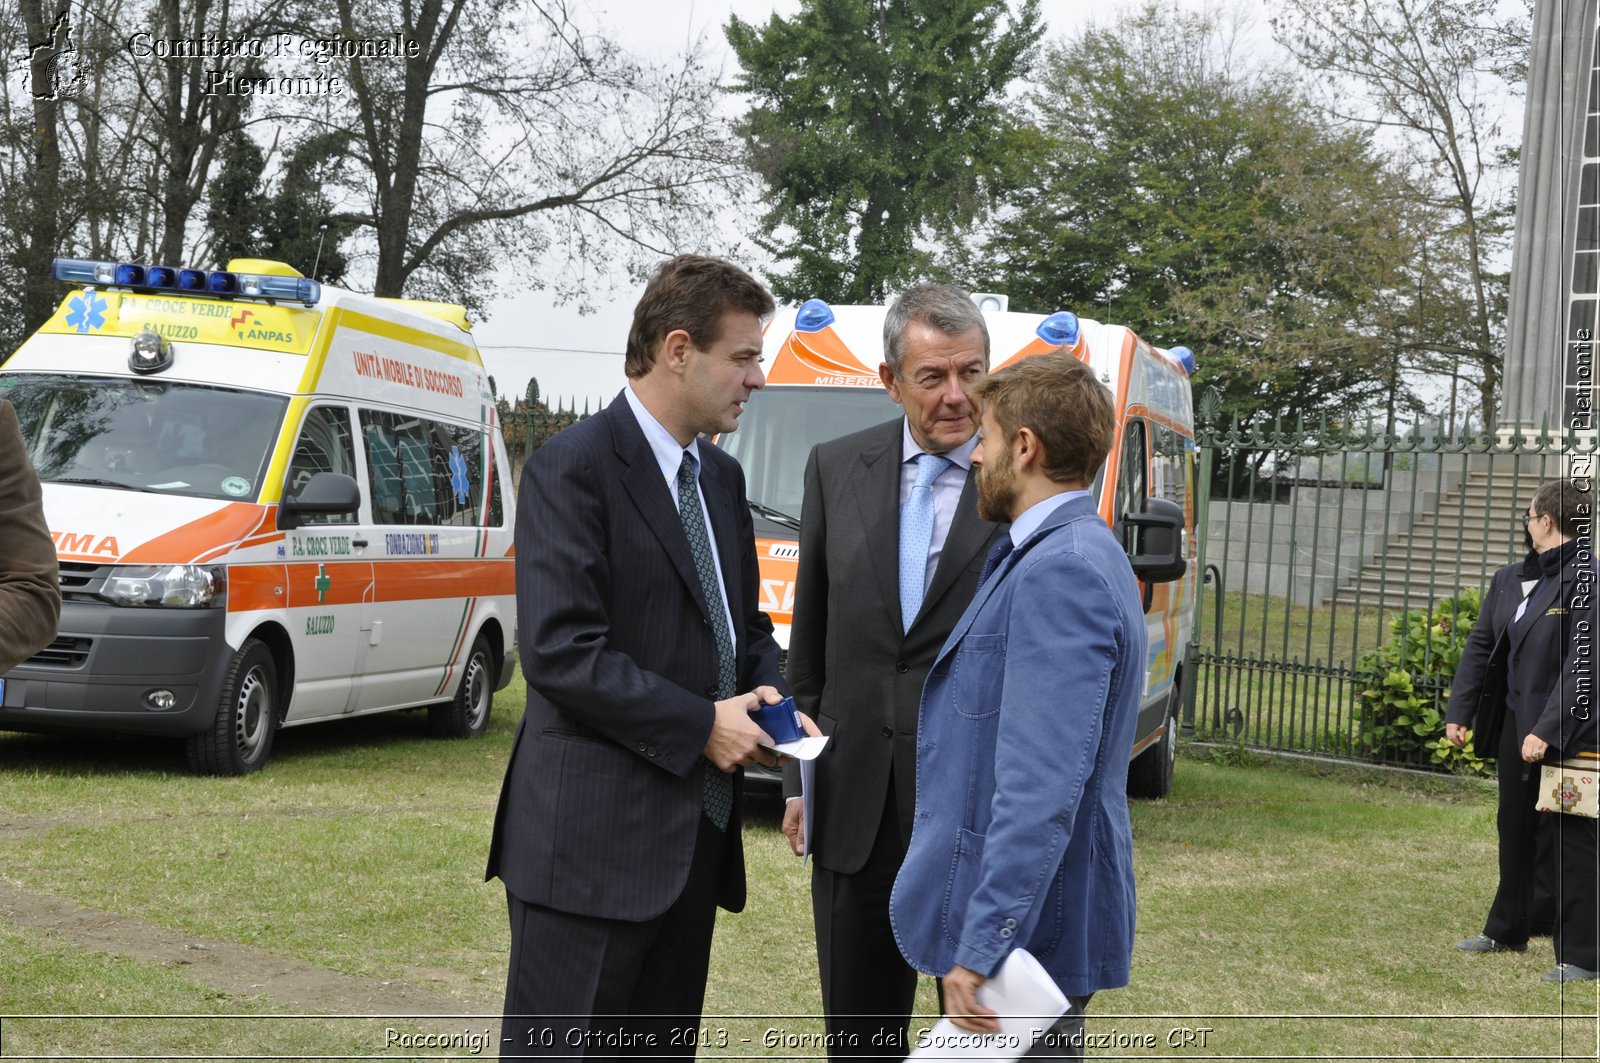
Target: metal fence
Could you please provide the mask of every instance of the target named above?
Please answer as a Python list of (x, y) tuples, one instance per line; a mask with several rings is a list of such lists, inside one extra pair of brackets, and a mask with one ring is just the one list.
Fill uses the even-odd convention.
[(580, 412), (574, 400), (571, 406), (564, 406), (559, 400), (553, 407), (539, 400), (535, 393), (532, 403), (519, 398), (514, 406), (505, 400), (500, 400), (498, 415), (513, 475), (514, 489), (520, 482), (520, 470), (533, 451), (558, 432), (592, 413), (587, 400)]
[(1198, 735), (1235, 740), (1252, 747), (1410, 766), (1486, 771), (1494, 750), (1463, 756), (1438, 740), (1446, 692), (1480, 593), (1499, 566), (1525, 556), (1521, 516), (1540, 482), (1566, 475), (1568, 454), (1595, 449), (1593, 440), (1533, 430), (1452, 430), (1439, 423), (1240, 427), (1219, 422), (1217, 396), (1209, 390), (1199, 403), (1197, 511), (1203, 576), (1193, 642), (1188, 649), (1186, 722)]

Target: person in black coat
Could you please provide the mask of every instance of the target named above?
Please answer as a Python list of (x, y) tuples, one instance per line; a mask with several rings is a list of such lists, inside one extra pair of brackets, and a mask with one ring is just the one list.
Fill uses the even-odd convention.
[(1543, 977), (1550, 982), (1596, 979), (1600, 918), (1597, 914), (1597, 866), (1600, 862), (1600, 821), (1575, 815), (1531, 812), (1539, 790), (1540, 762), (1599, 748), (1594, 701), (1596, 571), (1592, 549), (1593, 497), (1572, 480), (1546, 482), (1538, 491), (1528, 509), (1527, 526), (1537, 554), (1538, 580), (1511, 616), (1496, 652), (1503, 652), (1507, 720), (1530, 783), (1525, 807), (1536, 821), (1531, 831), (1548, 830), (1559, 873), (1556, 890), (1555, 967)]
[(1497, 818), (1499, 883), (1480, 935), (1459, 942), (1457, 947), (1468, 952), (1525, 952), (1529, 937), (1549, 935), (1553, 927), (1554, 862), (1549, 849), (1550, 832), (1538, 829), (1546, 819), (1533, 813), (1538, 781), (1525, 769), (1516, 728), (1504, 728), (1506, 682), (1505, 633), (1511, 618), (1539, 579), (1538, 555), (1525, 528), (1526, 558), (1501, 567), (1493, 576), (1455, 671), (1446, 713), (1446, 737), (1457, 746), (1463, 746), (1471, 730), (1479, 756), (1495, 756), (1498, 788)]

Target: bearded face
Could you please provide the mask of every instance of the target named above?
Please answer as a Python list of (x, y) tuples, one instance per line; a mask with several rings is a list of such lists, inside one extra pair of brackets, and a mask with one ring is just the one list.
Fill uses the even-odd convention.
[(978, 504), (979, 514), (982, 519), (995, 522), (1010, 522), (1018, 496), (1017, 479), (1009, 448), (1003, 441), (1003, 434), (997, 431), (991, 436), (989, 432), (990, 425), (985, 423), (984, 458), (977, 475)]

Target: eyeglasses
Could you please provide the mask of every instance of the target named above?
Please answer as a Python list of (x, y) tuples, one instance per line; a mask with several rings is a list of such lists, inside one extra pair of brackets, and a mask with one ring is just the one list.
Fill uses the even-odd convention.
[(1524, 512), (1519, 515), (1522, 524), (1526, 527), (1534, 520), (1543, 518), (1544, 514), (1532, 514)]

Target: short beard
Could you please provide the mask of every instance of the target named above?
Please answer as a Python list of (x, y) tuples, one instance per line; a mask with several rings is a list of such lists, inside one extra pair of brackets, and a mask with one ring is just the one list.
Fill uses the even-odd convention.
[(1017, 498), (1017, 490), (1009, 455), (1002, 463), (994, 463), (981, 467), (978, 478), (978, 512), (981, 519), (997, 523), (1005, 523), (1011, 521), (1011, 512)]

